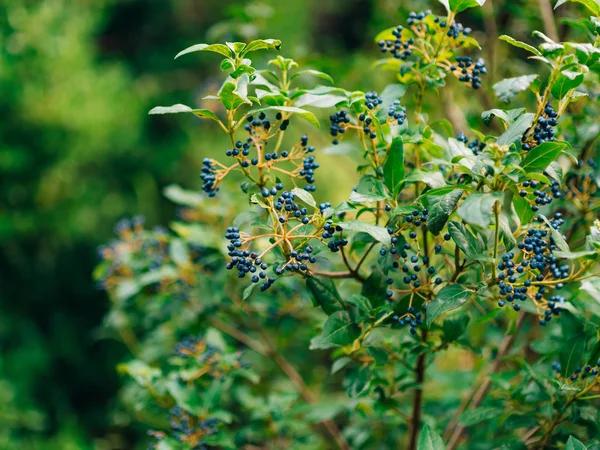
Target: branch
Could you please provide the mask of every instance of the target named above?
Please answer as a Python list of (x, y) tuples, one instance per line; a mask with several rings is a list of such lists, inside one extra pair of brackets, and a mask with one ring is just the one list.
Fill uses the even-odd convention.
[[(415, 392), (415, 395), (413, 399), (412, 414), (410, 429), (410, 438), (408, 448), (408, 450), (416, 450), (419, 432), (421, 425), (423, 398), (423, 384), (425, 379), (426, 363), (426, 352), (422, 352), (418, 357), (415, 372), (415, 380), (418, 386)], [(425, 328), (422, 333), (422, 341), (426, 343), (427, 337), (427, 331)]]
[(488, 375), (498, 372), (502, 361), (509, 351), (524, 323), (526, 314), (521, 312), (518, 316), (515, 326), (514, 333), (505, 336), (498, 349), (496, 357), (490, 366), (484, 380), (478, 388), (472, 391), (456, 412), (445, 430), (444, 437), (449, 436), (449, 441), (446, 450), (454, 450), (457, 446), (466, 426), (457, 423), (461, 415), (466, 409), (478, 407), (486, 396), (490, 388), (492, 380)]

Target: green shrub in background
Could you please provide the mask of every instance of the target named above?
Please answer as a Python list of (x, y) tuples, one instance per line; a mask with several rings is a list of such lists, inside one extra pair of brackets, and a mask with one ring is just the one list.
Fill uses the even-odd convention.
[[(147, 425), (154, 448), (343, 448), (473, 449), (502, 448), (597, 448), (600, 348), (598, 340), (600, 227), (598, 219), (597, 103), (600, 5), (586, 1), (587, 17), (564, 21), (575, 28), (578, 39), (561, 42), (535, 30), (530, 44), (502, 34), (499, 44), (519, 48), (519, 56), (540, 64), (492, 85), (496, 97), (471, 130), (455, 128), (463, 124), (451, 99), (486, 92), (487, 68), (471, 29), (456, 21), (456, 16), (483, 3), (472, 0), (445, 0), (446, 14), (410, 13), (404, 24), (379, 33), (375, 43), (384, 56), (369, 70), (394, 74), (397, 79), (379, 93), (338, 88), (327, 74), (299, 66), (295, 61), (279, 56), (263, 66), (253, 63), (258, 51), (278, 51), (282, 42), (272, 39), (192, 46), (177, 55), (208, 51), (220, 55), (225, 79), (200, 110), (180, 104), (152, 109), (151, 114), (186, 113), (209, 121), (227, 136), (227, 144), (201, 161), (202, 193), (171, 186), (165, 195), (183, 208), (170, 229), (147, 230), (141, 218), (117, 223), (118, 238), (100, 250), (104, 260), (95, 273), (113, 301), (105, 324), (120, 335), (134, 357), (118, 367), (128, 378), (120, 397), (136, 419)], [(320, 196), (321, 187), (336, 198), (347, 185), (335, 179), (344, 166), (320, 165), (322, 154), (354, 157), (358, 174), (355, 188), (344, 193), (341, 203)], [(319, 122), (331, 139), (324, 150), (316, 128), (323, 109), (330, 117)]]

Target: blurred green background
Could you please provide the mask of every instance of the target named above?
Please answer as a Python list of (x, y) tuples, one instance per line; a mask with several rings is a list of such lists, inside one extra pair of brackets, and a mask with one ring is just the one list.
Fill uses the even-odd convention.
[[(95, 288), (91, 275), (97, 260), (96, 247), (111, 238), (113, 224), (123, 216), (144, 215), (149, 225), (168, 224), (177, 211), (160, 193), (165, 186), (176, 182), (190, 189), (200, 189), (199, 168), (203, 157), (222, 151), (227, 145), (209, 124), (186, 117), (147, 117), (150, 107), (182, 103), (199, 107), (202, 96), (217, 90), (221, 80), (216, 55), (197, 54), (173, 61), (174, 54), (193, 43), (275, 37), (283, 41), (282, 53), (310, 67), (331, 73), (337, 84), (348, 89), (379, 90), (392, 79), (391, 73), (377, 73), (369, 67), (379, 55), (372, 39), (378, 31), (404, 21), (408, 10), (432, 9), (441, 14), (444, 8), (435, 1), (359, 0), (234, 1), (230, 0), (0, 0), (0, 449), (130, 449), (141, 438), (116, 400), (119, 381), (114, 367), (127, 353), (119, 340), (103, 331), (102, 320), (109, 306), (105, 294)], [(530, 29), (543, 29), (538, 1), (488, 0), (488, 5), (460, 17), (461, 21), (475, 30), (492, 70), (480, 99), (461, 89), (466, 98), (446, 99), (451, 108), (455, 101), (474, 124), (481, 110), (490, 107), (489, 86), (502, 77), (526, 71), (522, 63), (494, 64), (493, 57), (502, 60), (508, 50), (496, 44), (496, 37), (504, 32), (527, 41)], [(353, 163), (335, 154), (322, 158), (324, 171), (331, 180), (330, 189), (319, 192), (319, 200), (342, 201), (355, 178)], [(321, 147), (327, 143), (326, 136), (321, 136)]]

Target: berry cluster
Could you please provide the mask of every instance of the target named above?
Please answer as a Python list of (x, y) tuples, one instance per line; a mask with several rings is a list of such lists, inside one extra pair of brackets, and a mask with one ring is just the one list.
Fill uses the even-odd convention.
[[(224, 380), (226, 375), (233, 371), (242, 367), (247, 367), (246, 363), (240, 361), (242, 354), (239, 352), (229, 354), (225, 354), (220, 350), (210, 345), (201, 337), (186, 336), (183, 340), (176, 345), (174, 352), (177, 356), (182, 357), (184, 361), (188, 360), (193, 364), (194, 368), (201, 366), (201, 376), (207, 376), (213, 379)], [(193, 380), (199, 377), (194, 375)], [(190, 379), (185, 380), (190, 382)]]
[(369, 118), (366, 114), (363, 113), (359, 115), (358, 119), (362, 124), (364, 134), (370, 138), (370, 139), (374, 139), (377, 137), (377, 133), (372, 129), (372, 126), (373, 122), (370, 116)]
[[(347, 125), (350, 124), (350, 118), (346, 111), (338, 111), (330, 116), (330, 123), (331, 121), (330, 132), (331, 136), (335, 137), (339, 134), (345, 133)], [(334, 140), (334, 144), (336, 144), (338, 140)]]
[(402, 40), (403, 26), (398, 25), (392, 33), (396, 40), (380, 40), (378, 44), (382, 53), (390, 53), (395, 59), (407, 60), (412, 54), (412, 47), (414, 43), (414, 39), (410, 38), (405, 41)]
[[(519, 311), (521, 307), (515, 300), (524, 301), (530, 298), (537, 307), (541, 325), (550, 321), (552, 316), (560, 313), (560, 304), (564, 303), (564, 299), (553, 295), (548, 301), (543, 298), (552, 287), (558, 290), (564, 286), (564, 281), (569, 277), (569, 265), (562, 265), (553, 253), (557, 248), (551, 232), (542, 217), (538, 217), (539, 227), (529, 229), (522, 241), (518, 243), (519, 253), (509, 252), (502, 256), (502, 262), (497, 266), (500, 271), (498, 276), (501, 298), (498, 303), (502, 308), (507, 302), (512, 304), (515, 311)], [(556, 213), (550, 223), (554, 230), (559, 231), (560, 227), (564, 222), (560, 213)]]
[[(548, 205), (555, 199), (564, 198), (564, 195), (557, 180), (551, 180), (550, 186), (551, 194), (544, 190), (544, 184), (535, 180), (529, 180), (522, 183), (522, 189), (520, 189), (519, 194), (521, 197), (526, 198), (532, 194), (534, 198), (530, 200), (531, 207), (532, 211), (537, 212), (541, 206)], [(529, 193), (528, 188), (534, 189)]]
[(432, 15), (432, 14), (431, 10), (425, 10), (427, 11), (419, 12), (410, 12), (408, 16), (407, 23), (408, 26), (412, 26), (421, 24), (424, 19), (428, 16)]
[[(282, 225), (291, 219), (296, 219), (302, 221), (303, 224), (308, 224), (311, 219), (307, 216), (308, 210), (295, 202), (295, 195), (291, 192), (283, 191), (274, 203), (274, 208), (280, 213), (278, 220)], [(276, 189), (282, 188), (282, 184), (277, 184)], [(266, 191), (267, 194), (273, 195), (273, 188), (270, 192)]]
[[(461, 35), (465, 37), (471, 34), (472, 31), (471, 28), (465, 27), (460, 23), (453, 22), (449, 27), (447, 32), (447, 36), (457, 40)], [(443, 22), (442, 27), (446, 27), (445, 22)]]
[(479, 58), (474, 62), (470, 56), (456, 56), (456, 64), (452, 64), (450, 67), (450, 71), (454, 73), (458, 80), (465, 83), (475, 89), (480, 89), (482, 81), (482, 76), (487, 74), (487, 70), (483, 59)]
[(476, 156), (482, 153), (486, 146), (485, 142), (481, 142), (477, 139), (470, 141), (463, 132), (459, 132), (457, 136), (457, 140), (464, 143), (473, 153)]
[(525, 133), (522, 138), (522, 146), (523, 150), (528, 151), (545, 142), (554, 141), (555, 131), (553, 127), (556, 127), (558, 123), (558, 113), (554, 109), (550, 103), (547, 103), (542, 113), (538, 119), (537, 124)]
[(214, 197), (219, 189), (216, 185), (216, 174), (217, 168), (213, 164), (213, 160), (209, 158), (205, 158), (203, 161), (203, 165), (200, 177), (203, 183), (202, 190), (207, 193), (210, 197)]
[[(173, 433), (173, 438), (178, 442), (186, 445), (190, 450), (206, 450), (206, 437), (218, 433), (218, 427), (221, 423), (220, 419), (213, 418), (201, 419), (188, 413), (177, 405), (169, 410), (169, 419), (170, 427)], [(161, 448), (158, 444), (166, 438), (165, 433), (151, 431), (150, 433), (158, 442), (150, 447), (156, 449)]]
[[(583, 367), (579, 366), (575, 369), (574, 373), (569, 376), (570, 381), (583, 380), (590, 377), (594, 377), (600, 375), (600, 358), (595, 366), (587, 365)], [(559, 363), (556, 367), (553, 364), (553, 368), (559, 367), (557, 371), (560, 371), (561, 368)]]
[[(326, 222), (323, 227), (324, 231), (322, 234), (322, 238), (329, 241), (327, 245), (329, 249), (333, 252), (339, 252), (343, 246), (344, 247), (348, 244), (348, 240), (342, 237), (341, 232), (342, 234), (343, 229), (339, 225), (335, 226), (332, 222)], [(337, 238), (336, 236), (336, 232), (341, 234)]]
[(251, 281), (256, 284), (261, 280), (265, 280), (261, 286), (261, 291), (265, 291), (274, 283), (275, 279), (267, 276), (266, 270), (268, 269), (268, 266), (257, 253), (246, 250), (240, 250), (243, 244), (241, 237), (239, 228), (235, 227), (228, 227), (225, 236), (230, 242), (228, 246), (228, 254), (231, 258), (226, 267), (228, 270), (237, 269), (239, 278), (244, 278), (248, 273), (251, 274)]
[(388, 109), (388, 120), (396, 121), (397, 125), (401, 125), (405, 122), (407, 117), (406, 114), (406, 107), (400, 105), (400, 101), (395, 99)]
[(370, 110), (376, 109), (379, 105), (383, 104), (383, 98), (382, 98), (375, 92), (367, 92), (365, 95), (365, 103), (366, 107)]
[(401, 327), (408, 325), (410, 334), (415, 335), (417, 331), (417, 327), (423, 324), (423, 314), (420, 312), (416, 312), (414, 307), (411, 306), (407, 308), (406, 313), (399, 315), (394, 315), (392, 318), (393, 322), (391, 323), (394, 325), (396, 324)]
[(308, 245), (303, 252), (300, 252), (293, 250), (290, 253), (290, 258), (287, 263), (280, 267), (276, 268), (275, 273), (278, 275), (282, 275), (285, 270), (292, 272), (300, 272), (310, 276), (309, 268), (308, 267), (307, 262), (314, 263), (316, 262), (316, 258), (312, 254), (313, 250), (312, 246)]

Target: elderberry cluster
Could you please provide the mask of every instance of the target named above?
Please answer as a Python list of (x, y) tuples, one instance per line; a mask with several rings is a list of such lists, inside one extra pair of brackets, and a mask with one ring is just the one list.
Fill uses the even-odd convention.
[[(331, 121), (330, 132), (331, 136), (335, 137), (339, 134), (345, 133), (347, 124), (351, 123), (350, 122), (350, 118), (346, 111), (340, 111), (335, 113), (330, 116), (330, 123)], [(334, 143), (338, 143), (335, 140)]]
[[(547, 302), (544, 298), (544, 294), (548, 294), (549, 286), (542, 284), (551, 280), (556, 290), (561, 289), (565, 284), (561, 281), (569, 278), (569, 266), (560, 264), (559, 260), (553, 254), (557, 247), (549, 228), (540, 215), (537, 219), (540, 224), (540, 228), (530, 228), (522, 241), (518, 243), (518, 255), (511, 251), (502, 256), (502, 262), (497, 266), (500, 271), (498, 276), (501, 298), (498, 303), (502, 308), (507, 302), (512, 304), (515, 311), (519, 311), (521, 307), (515, 300), (524, 301), (531, 297), (538, 308), (540, 316), (540, 324), (545, 325), (553, 315), (558, 315), (561, 310), (559, 305), (565, 302), (562, 297), (552, 296)], [(550, 223), (554, 230), (559, 231), (564, 222), (560, 213), (556, 213)], [(542, 318), (542, 308), (544, 317)]]
[(483, 59), (479, 58), (474, 62), (470, 56), (456, 56), (456, 64), (451, 65), (450, 70), (458, 77), (459, 81), (463, 82), (475, 89), (480, 89), (482, 81), (482, 76), (487, 74), (487, 70)]
[[(589, 365), (589, 364), (583, 367), (579, 366), (575, 369), (573, 374), (569, 376), (570, 381), (575, 381), (579, 379), (583, 380), (589, 377), (594, 377), (600, 375), (600, 358), (595, 366)], [(559, 370), (560, 372), (560, 364), (558, 364)]]
[(414, 44), (414, 39), (410, 38), (405, 41), (402, 40), (402, 35), (404, 28), (399, 24), (392, 33), (396, 40), (380, 40), (378, 44), (382, 53), (390, 53), (395, 59), (407, 60), (412, 55), (412, 51), (410, 47)]
[(336, 232), (340, 234), (343, 230), (340, 225), (334, 226), (332, 222), (326, 222), (323, 227), (324, 231), (322, 234), (322, 238), (329, 241), (327, 245), (332, 252), (336, 252), (340, 251), (340, 249), (348, 244), (348, 240), (342, 237), (343, 236), (336, 237)]
[(300, 252), (293, 250), (290, 253), (290, 260), (284, 265), (280, 267), (276, 268), (275, 273), (278, 275), (282, 275), (285, 270), (292, 272), (300, 272), (309, 275), (309, 270), (307, 262), (314, 263), (316, 262), (316, 258), (312, 254), (313, 250), (312, 246), (308, 245), (303, 252)]
[(547, 102), (543, 112), (538, 119), (536, 126), (526, 132), (522, 138), (522, 146), (523, 150), (528, 151), (545, 142), (554, 141), (555, 131), (553, 127), (556, 127), (558, 123), (558, 112), (554, 110), (551, 104)]
[[(402, 220), (402, 224), (399, 230), (395, 231), (394, 228), (388, 228), (388, 232), (391, 237), (391, 245), (389, 252), (395, 259), (392, 264), (392, 268), (397, 269), (401, 267), (403, 274), (402, 282), (407, 286), (417, 289), (430, 284), (435, 285), (440, 285), (443, 281), (441, 277), (436, 276), (437, 270), (432, 264), (431, 258), (425, 255), (419, 256), (418, 232), (422, 224), (426, 224), (428, 213), (427, 209), (420, 211), (415, 209)], [(387, 279), (388, 288), (385, 295), (390, 298), (395, 294), (392, 285), (395, 283), (392, 277)], [(439, 254), (443, 248), (439, 243), (434, 246), (435, 254)], [(382, 257), (387, 255), (388, 251), (384, 247), (379, 252)], [(407, 237), (402, 231), (406, 229), (410, 229)], [(444, 238), (448, 240), (450, 235)], [(402, 258), (402, 263), (398, 260)], [(401, 245), (400, 249), (397, 245)]]
[(213, 435), (217, 433), (220, 420), (215, 418), (210, 418), (202, 420), (186, 412), (178, 406), (174, 406), (169, 412), (169, 419), (171, 430), (175, 433), (173, 437), (179, 442), (189, 445), (192, 450), (202, 450), (206, 448), (203, 437)]
[(407, 23), (408, 26), (418, 25), (428, 16), (432, 15), (432, 14), (431, 10), (425, 10), (427, 11), (417, 12), (410, 12), (408, 16)]
[(417, 331), (417, 327), (423, 324), (423, 314), (420, 312), (416, 312), (414, 307), (411, 306), (407, 308), (406, 313), (401, 315), (397, 314), (392, 317), (393, 323), (401, 327), (404, 327), (408, 325), (410, 334), (415, 335)]
[(304, 178), (308, 184), (303, 188), (307, 191), (312, 192), (316, 191), (316, 186), (314, 185), (315, 181), (314, 176), (314, 171), (321, 166), (315, 161), (315, 156), (309, 156), (303, 159), (303, 167), (299, 174), (304, 177)]
[(228, 227), (225, 236), (230, 242), (228, 246), (228, 254), (231, 258), (226, 267), (228, 270), (237, 269), (239, 278), (244, 278), (248, 273), (251, 274), (251, 281), (256, 284), (261, 280), (265, 280), (261, 286), (261, 291), (265, 291), (274, 283), (275, 279), (267, 276), (266, 270), (268, 269), (268, 265), (254, 252), (247, 250), (240, 250), (243, 244), (241, 240), (240, 230), (236, 227)]
[[(453, 22), (449, 27), (447, 32), (447, 36), (452, 38), (457, 39), (462, 36), (466, 36), (470, 35), (472, 31), (471, 28), (465, 27), (460, 23)], [(441, 26), (444, 27), (446, 26), (444, 22)]]
[(367, 92), (365, 95), (365, 103), (366, 107), (370, 110), (376, 109), (379, 105), (383, 104), (383, 98), (382, 98), (375, 92)]
[[(545, 192), (543, 183), (536, 180), (529, 180), (522, 183), (522, 188), (519, 192), (520, 197), (527, 198), (531, 193), (534, 197), (534, 199), (530, 201), (532, 211), (536, 212), (539, 211), (540, 206), (548, 205), (555, 199), (565, 198), (560, 186), (557, 180), (551, 180), (551, 184), (550, 187), (551, 193)], [(534, 190), (530, 193), (526, 188), (531, 188)]]
[(401, 125), (405, 122), (407, 117), (406, 114), (406, 107), (400, 105), (400, 101), (395, 99), (388, 109), (388, 116), (392, 121), (396, 121), (397, 125)]
[[(278, 218), (280, 223), (285, 223), (292, 218), (302, 221), (303, 224), (308, 224), (310, 220), (308, 216), (308, 210), (294, 202), (295, 200), (295, 195), (291, 192), (283, 191), (279, 197), (275, 200), (274, 207), (280, 214)], [(275, 187), (279, 189), (283, 187), (280, 183)], [(276, 195), (271, 192), (267, 192), (267, 194)]]
[(372, 123), (372, 119), (365, 114), (363, 113), (359, 115), (358, 119), (363, 125), (363, 133), (371, 139), (375, 139), (377, 136), (376, 132), (371, 128)]
[(471, 141), (463, 134), (465, 133), (459, 132), (457, 136), (457, 140), (464, 143), (473, 153), (476, 156), (482, 153), (485, 148), (486, 144), (484, 142), (480, 142), (477, 138)]
[(214, 197), (220, 188), (215, 186), (216, 178), (215, 173), (217, 170), (216, 166), (213, 165), (213, 161), (209, 158), (205, 158), (203, 161), (203, 166), (201, 170), (200, 178), (203, 183), (202, 190), (207, 193), (209, 197)]

